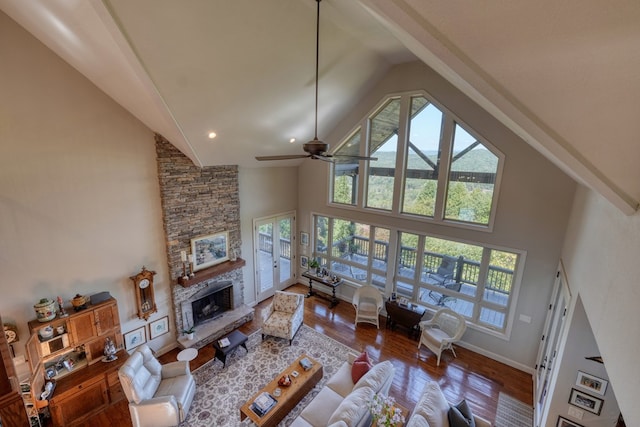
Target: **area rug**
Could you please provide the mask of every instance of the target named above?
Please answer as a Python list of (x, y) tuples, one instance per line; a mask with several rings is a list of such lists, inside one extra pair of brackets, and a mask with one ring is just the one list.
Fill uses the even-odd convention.
[(532, 427), (533, 423), (533, 408), (530, 406), (503, 393), (499, 393), (495, 425), (497, 427)]
[(267, 336), (263, 342), (259, 331), (249, 336), (246, 352), (241, 346), (227, 358), (226, 367), (216, 358), (194, 371), (196, 386), (196, 394), (187, 418), (179, 427), (240, 426), (248, 426), (253, 425), (248, 418), (241, 422), (239, 408), (259, 390), (271, 381), (304, 352), (323, 364), (323, 378), (278, 426), (289, 426), (302, 410), (315, 396), (326, 382), (347, 359), (349, 353), (357, 352), (303, 324), (290, 346), (287, 340)]

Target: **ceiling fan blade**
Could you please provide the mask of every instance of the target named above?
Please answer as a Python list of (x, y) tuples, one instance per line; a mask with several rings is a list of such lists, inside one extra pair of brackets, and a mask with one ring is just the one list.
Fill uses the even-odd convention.
[(301, 154), (303, 155), (288, 155), (266, 156), (255, 156), (256, 160), (260, 161), (281, 160), (297, 159), (311, 157), (311, 155), (307, 155)]
[(376, 161), (379, 159), (375, 157), (358, 156), (350, 155), (334, 155), (334, 157), (341, 159), (350, 159), (365, 160), (369, 160)]
[(318, 159), (329, 163), (334, 163), (334, 161), (331, 157), (333, 156), (327, 155), (314, 155), (310, 158), (314, 159)]

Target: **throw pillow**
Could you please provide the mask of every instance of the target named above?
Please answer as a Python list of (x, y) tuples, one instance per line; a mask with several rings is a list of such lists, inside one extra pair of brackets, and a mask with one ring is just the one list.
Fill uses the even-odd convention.
[(371, 369), (372, 365), (370, 361), (366, 352), (364, 352), (355, 359), (352, 365), (351, 377), (354, 384), (357, 383), (360, 378), (364, 375)]
[(451, 427), (475, 427), (475, 421), (472, 413), (470, 408), (467, 403), (466, 400), (462, 400), (459, 404), (455, 406), (451, 406), (448, 413), (448, 419)]

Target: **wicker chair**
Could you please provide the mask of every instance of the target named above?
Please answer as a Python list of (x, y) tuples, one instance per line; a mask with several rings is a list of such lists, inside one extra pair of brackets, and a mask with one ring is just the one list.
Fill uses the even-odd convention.
[(353, 297), (352, 303), (356, 311), (355, 323), (364, 322), (374, 324), (379, 330), (379, 315), (384, 303), (381, 292), (375, 287), (370, 285), (366, 285), (357, 289)]
[(437, 355), (437, 366), (439, 366), (441, 355), (443, 351), (448, 349), (452, 351), (455, 358), (456, 355), (452, 344), (460, 340), (466, 330), (466, 322), (463, 316), (455, 312), (448, 308), (442, 308), (436, 312), (431, 320), (420, 322), (419, 326), (422, 330), (418, 350), (423, 345), (433, 352)]

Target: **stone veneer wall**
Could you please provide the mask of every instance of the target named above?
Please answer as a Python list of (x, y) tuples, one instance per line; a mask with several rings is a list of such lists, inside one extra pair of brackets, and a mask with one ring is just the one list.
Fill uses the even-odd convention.
[(228, 231), (230, 251), (234, 251), (240, 256), (241, 239), (240, 234), (239, 189), (237, 166), (198, 167), (188, 158), (161, 136), (156, 134), (156, 148), (168, 264), (173, 288), (172, 292), (176, 325), (178, 332), (183, 329), (180, 303), (213, 282), (230, 279), (234, 284), (234, 307), (244, 303), (244, 285), (241, 268), (201, 283), (185, 288), (175, 282), (182, 274), (181, 251), (191, 252), (191, 239), (195, 237)]

